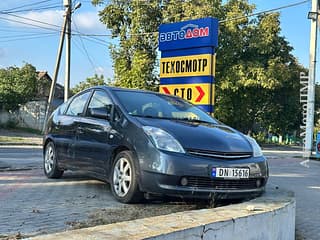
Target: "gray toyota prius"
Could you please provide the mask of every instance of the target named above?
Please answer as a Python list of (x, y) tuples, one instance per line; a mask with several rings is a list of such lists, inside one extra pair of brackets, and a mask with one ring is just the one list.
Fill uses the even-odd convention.
[(44, 173), (49, 178), (60, 178), (66, 170), (79, 170), (86, 172), (90, 176), (110, 183), (112, 193), (117, 200), (124, 203), (139, 202), (147, 194), (152, 194), (193, 198), (245, 198), (259, 195), (264, 191), (268, 178), (268, 163), (255, 140), (223, 124), (193, 105), (178, 97), (147, 91), (100, 86), (96, 86), (83, 91), (74, 96), (53, 112), (47, 124), (43, 147), (44, 157)]

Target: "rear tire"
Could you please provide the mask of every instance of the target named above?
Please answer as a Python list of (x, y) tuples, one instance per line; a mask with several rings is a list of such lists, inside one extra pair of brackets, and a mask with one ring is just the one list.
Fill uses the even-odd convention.
[(62, 174), (63, 176), (64, 171), (59, 169), (57, 160), (55, 147), (53, 142), (48, 142), (50, 143), (46, 144), (44, 154), (44, 164), (43, 162), (44, 171), (45, 175), (49, 178), (61, 178)]
[(119, 202), (126, 203), (135, 203), (140, 202), (143, 198), (143, 193), (139, 191), (138, 178), (136, 172), (136, 168), (132, 151), (121, 151), (116, 157), (113, 163), (112, 168), (111, 177), (110, 175), (111, 190), (113, 195)]

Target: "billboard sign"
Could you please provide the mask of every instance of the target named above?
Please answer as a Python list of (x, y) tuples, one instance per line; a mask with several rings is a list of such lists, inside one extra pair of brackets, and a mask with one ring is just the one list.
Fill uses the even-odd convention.
[(160, 67), (160, 86), (159, 91), (162, 93), (175, 95), (185, 99), (212, 114), (214, 101), (215, 49), (218, 43), (218, 19), (214, 18), (203, 18), (193, 20), (168, 24), (162, 24), (159, 29), (159, 48), (161, 52)]
[(180, 22), (168, 24), (162, 24), (159, 29), (159, 51), (165, 51), (179, 49), (200, 47), (204, 47), (208, 46), (217, 47), (218, 41), (218, 19), (214, 18), (203, 18), (194, 20)]

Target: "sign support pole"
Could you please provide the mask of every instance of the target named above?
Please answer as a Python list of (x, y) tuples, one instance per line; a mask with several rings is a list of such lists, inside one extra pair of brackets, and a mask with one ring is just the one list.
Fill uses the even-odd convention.
[[(311, 19), (310, 38), (310, 48), (309, 71), (308, 94), (307, 110), (306, 131), (306, 136), (304, 156), (306, 158), (310, 158), (312, 153), (313, 138), (314, 122), (314, 111), (315, 91), (315, 87), (316, 65), (316, 59), (317, 37), (317, 33), (318, 11), (318, 0), (312, 0), (312, 7), (311, 11), (307, 17)], [(314, 16), (309, 16), (312, 15)]]

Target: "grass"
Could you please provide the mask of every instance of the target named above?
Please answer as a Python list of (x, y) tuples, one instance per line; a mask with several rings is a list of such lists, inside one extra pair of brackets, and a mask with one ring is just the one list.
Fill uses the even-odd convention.
[(42, 136), (40, 131), (38, 130), (27, 128), (19, 128), (17, 127), (13, 128), (7, 127), (5, 128), (1, 128), (0, 131), (0, 144), (18, 144), (37, 145), (41, 145), (42, 143)]
[(20, 137), (16, 137), (4, 136), (0, 136), (0, 142), (3, 143), (13, 143), (11, 142), (24, 143), (26, 140), (26, 138)]

